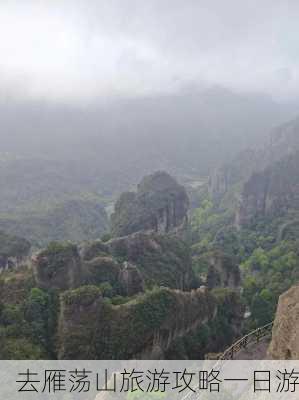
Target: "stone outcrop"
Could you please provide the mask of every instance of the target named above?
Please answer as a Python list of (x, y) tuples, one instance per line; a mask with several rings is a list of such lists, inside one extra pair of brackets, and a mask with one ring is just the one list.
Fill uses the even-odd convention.
[(77, 247), (70, 243), (59, 243), (53, 242), (45, 249), (34, 255), (32, 259), (33, 268), (36, 279), (37, 285), (42, 288), (49, 289), (57, 289), (64, 290), (77, 287), (79, 285), (82, 278), (81, 262)]
[(136, 301), (129, 302), (119, 306), (113, 306), (105, 301), (95, 287), (84, 287), (74, 291), (66, 292), (61, 298), (61, 311), (58, 334), (59, 338), (59, 358), (66, 359), (131, 359), (156, 359), (163, 358), (166, 351), (177, 338), (181, 337), (214, 319), (217, 312), (217, 303), (215, 299), (210, 293), (199, 289), (189, 292), (166, 289), (157, 289), (145, 294)]
[(166, 233), (179, 230), (186, 223), (189, 204), (189, 200), (184, 187), (178, 184), (171, 176), (164, 172), (157, 172), (155, 174), (145, 177), (138, 186), (136, 192), (127, 192), (122, 194), (115, 205), (115, 211), (111, 218), (112, 226), (112, 232), (114, 236), (123, 236), (142, 231), (153, 231), (159, 233)]
[(160, 285), (183, 290), (189, 290), (197, 286), (197, 283), (192, 268), (192, 264), (190, 252), (188, 245), (180, 239), (171, 235), (149, 234), (141, 232), (130, 235), (114, 239), (106, 243), (109, 248), (111, 254), (116, 258), (122, 258), (137, 266), (148, 287), (155, 285)]
[(32, 257), (32, 263), (38, 287), (65, 290), (76, 288), (82, 285), (96, 285), (109, 284), (114, 295), (131, 296), (153, 286), (167, 286), (175, 289), (188, 290), (197, 286), (197, 282), (192, 269), (189, 248), (182, 240), (174, 236), (144, 233), (140, 232), (124, 237), (113, 239), (108, 242), (104, 243), (99, 240), (82, 244), (79, 247), (70, 243), (53, 243)]
[(209, 179), (209, 192), (213, 200), (217, 202), (221, 200), (226, 193), (230, 190), (232, 186), (248, 179), (254, 171), (262, 170), (265, 166), (264, 158), (262, 155), (264, 151), (257, 151), (252, 149), (248, 149), (241, 152), (233, 161), (222, 166), (214, 170), (211, 175)]
[(287, 292), (280, 296), (272, 333), (272, 340), (268, 352), (270, 356), (274, 359), (289, 360), (287, 359), (298, 360), (299, 358), (299, 286), (295, 286), (288, 290)]
[(299, 158), (299, 118), (278, 127), (270, 133), (268, 142), (262, 147), (258, 149), (248, 149), (243, 151), (230, 162), (216, 169), (211, 175), (209, 181), (209, 191), (214, 203), (221, 208), (235, 210), (235, 215), (234, 221), (237, 228), (250, 224), (259, 218), (274, 217), (279, 213), (281, 215), (294, 207), (299, 209), (298, 180), (293, 180), (298, 176)]
[(298, 176), (299, 164), (299, 152), (297, 152), (275, 163), (261, 172), (253, 174), (249, 180), (245, 183), (236, 215), (236, 224), (238, 227), (248, 224), (257, 218), (272, 217), (280, 216), (285, 214), (290, 210), (299, 210), (299, 180)]
[(239, 267), (233, 257), (229, 256), (224, 253), (220, 251), (213, 251), (207, 255), (207, 262), (209, 266), (207, 276), (207, 286), (210, 288), (227, 288), (236, 289), (240, 287), (241, 283), (241, 279)]

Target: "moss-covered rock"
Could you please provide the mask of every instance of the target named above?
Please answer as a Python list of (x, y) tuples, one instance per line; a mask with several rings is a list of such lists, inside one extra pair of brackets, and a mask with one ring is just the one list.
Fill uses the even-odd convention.
[(136, 299), (121, 305), (115, 306), (103, 299), (100, 293), (89, 287), (79, 291), (68, 292), (61, 297), (61, 311), (59, 327), (59, 358), (102, 359), (163, 358), (165, 352), (174, 340), (185, 335), (214, 318), (216, 310), (216, 299), (208, 293), (200, 290), (193, 291), (188, 293), (164, 288), (155, 289), (140, 296)]
[(81, 269), (81, 262), (77, 247), (69, 242), (51, 242), (47, 248), (41, 251), (33, 257), (33, 263), (34, 271), (38, 286), (42, 288), (63, 289), (63, 290), (73, 288), (79, 285), (82, 278)]
[(157, 172), (155, 174), (145, 177), (138, 186), (136, 193), (132, 192), (123, 193), (115, 205), (115, 211), (111, 218), (112, 224), (112, 231), (115, 236), (122, 236), (131, 234), (135, 232), (152, 230), (156, 232), (163, 233), (169, 232), (177, 229), (183, 225), (186, 221), (189, 202), (187, 194), (184, 188), (175, 181), (171, 176), (164, 172)]
[(107, 244), (112, 255), (117, 259), (128, 261), (136, 265), (141, 273), (147, 287), (152, 287), (156, 285), (185, 290), (196, 287), (197, 283), (192, 268), (189, 247), (185, 242), (174, 236), (170, 235), (149, 234), (143, 233), (137, 233), (132, 235), (111, 240)]

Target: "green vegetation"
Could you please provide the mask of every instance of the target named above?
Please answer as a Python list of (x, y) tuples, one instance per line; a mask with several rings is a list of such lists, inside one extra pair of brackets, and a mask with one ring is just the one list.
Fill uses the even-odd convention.
[(20, 257), (28, 255), (31, 245), (27, 240), (22, 238), (7, 234), (1, 231), (0, 232), (0, 257)]

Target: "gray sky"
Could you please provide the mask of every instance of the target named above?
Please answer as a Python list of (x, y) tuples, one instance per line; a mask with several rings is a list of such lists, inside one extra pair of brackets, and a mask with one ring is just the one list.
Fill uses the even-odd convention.
[(277, 98), (290, 98), (299, 96), (299, 0), (99, 0), (0, 0), (0, 82), (1, 92), (9, 96), (69, 102), (83, 102), (118, 96), (134, 96), (175, 91), (187, 86), (221, 85), (237, 90), (247, 90), (267, 93)]

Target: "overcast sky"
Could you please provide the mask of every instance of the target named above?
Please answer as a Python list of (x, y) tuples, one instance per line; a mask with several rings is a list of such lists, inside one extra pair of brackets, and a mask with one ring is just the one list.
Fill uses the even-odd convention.
[(1, 93), (9, 96), (39, 98), (68, 102), (85, 102), (100, 98), (119, 96), (133, 96), (174, 91), (187, 87), (218, 84), (237, 90), (248, 90), (266, 93), (278, 98), (291, 98), (299, 95), (299, 0), (52, 0), (0, 0), (0, 77)]

